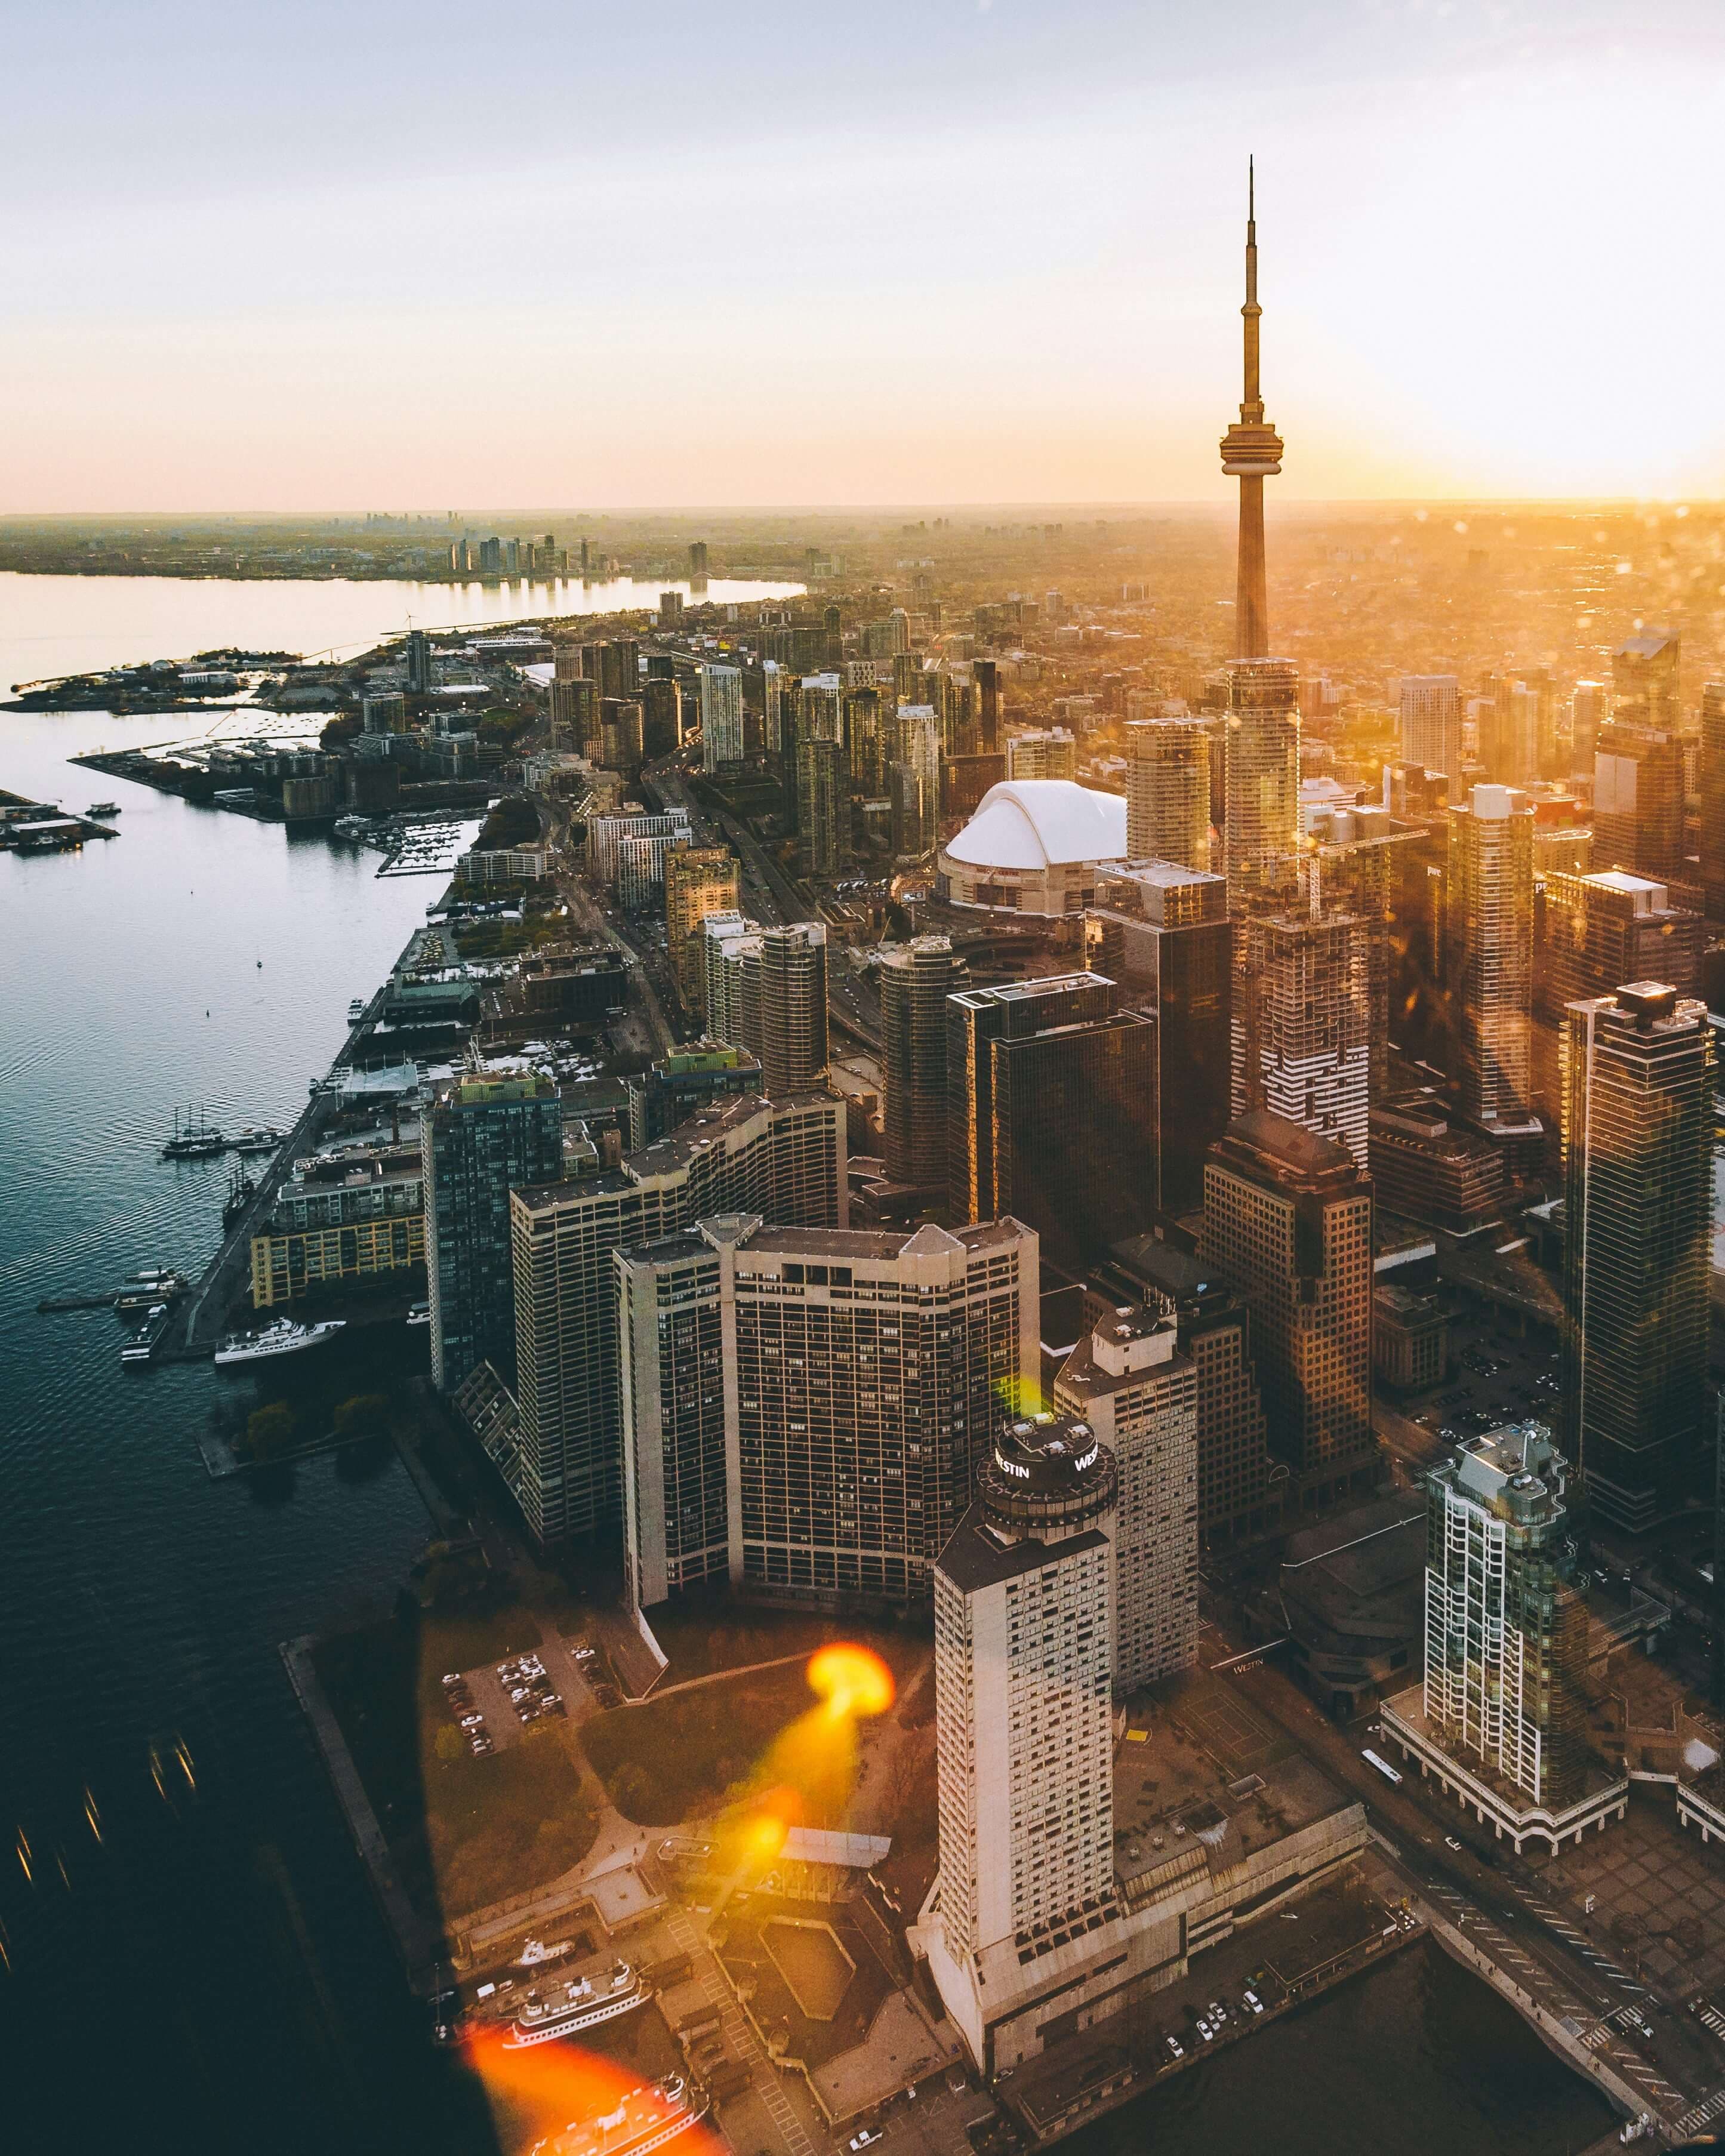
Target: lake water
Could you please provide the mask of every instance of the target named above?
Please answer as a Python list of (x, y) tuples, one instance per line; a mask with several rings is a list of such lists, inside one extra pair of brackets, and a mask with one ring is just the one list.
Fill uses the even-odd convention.
[[(288, 1122), (342, 1040), (348, 998), (374, 988), (439, 884), (376, 879), (374, 857), (69, 768), (65, 758), (114, 735), (108, 716), (0, 714), (0, 786), (81, 806), (105, 794), (122, 801), (121, 837), (65, 856), (0, 856), (0, 2145), (25, 2155), (102, 2147), (137, 2156), (476, 2156), (493, 2144), (478, 2101), (449, 2061), (432, 2055), (275, 1652), (282, 1640), (386, 1606), (429, 1530), (418, 1496), (393, 1459), (323, 1458), (264, 1477), (209, 1481), (193, 1440), (222, 1380), (206, 1365), (121, 1374), (110, 1312), (38, 1317), (38, 1298), (100, 1289), (149, 1262), (199, 1268), (218, 1240), (222, 1164), (163, 1165), (156, 1156), (176, 1103), (203, 1102), (220, 1121)], [(1291, 2155), (1563, 2156), (1609, 2123), (1594, 2092), (1551, 2060), (1491, 1993), (1422, 1949), (1192, 2073), (1086, 2136), (1111, 2153), (1158, 2144), (1255, 2156), (1269, 2138)], [(239, 641), (300, 648), (371, 635), (399, 619), (401, 595), (384, 588), (0, 578), (13, 629), (20, 584), (57, 587), (33, 616), (54, 649), (39, 665), (0, 641), (0, 680)], [(150, 1763), (179, 1743), (193, 1766), (195, 1792), (170, 1763), (164, 1799)], [(27, 1835), (33, 1882), (11, 1847)]]

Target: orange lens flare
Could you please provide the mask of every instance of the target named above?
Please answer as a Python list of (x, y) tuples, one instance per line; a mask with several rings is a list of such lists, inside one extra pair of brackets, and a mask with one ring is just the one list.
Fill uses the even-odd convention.
[(827, 1712), (833, 1718), (878, 1716), (891, 1708), (896, 1693), (892, 1674), (884, 1661), (870, 1649), (851, 1643), (834, 1643), (819, 1650), (811, 1659), (807, 1673), (809, 1686), (825, 1701)]
[[(469, 2061), (481, 2076), (489, 2096), (505, 2108), (511, 2132), (531, 2137), (531, 2148), (540, 2156), (560, 2156), (566, 2134), (572, 2143), (598, 2123), (612, 2118), (628, 2100), (638, 2105), (659, 2101), (643, 2088), (643, 2073), (561, 2041), (524, 2049), (507, 2048), (498, 2034), (487, 2031), (470, 2035), (465, 2046)], [(722, 2144), (706, 2128), (692, 2121), (675, 2143), (677, 2156), (721, 2156)]]

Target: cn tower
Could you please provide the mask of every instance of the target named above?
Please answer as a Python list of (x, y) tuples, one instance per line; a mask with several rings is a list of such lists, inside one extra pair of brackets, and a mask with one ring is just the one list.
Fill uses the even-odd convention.
[(1260, 345), (1254, 171), (1249, 159), (1249, 208), (1245, 252), (1245, 300), (1241, 311), (1244, 320), (1244, 395), (1238, 423), (1232, 424), (1220, 443), (1223, 472), (1240, 480), (1236, 602), (1236, 658), (1245, 660), (1263, 658), (1269, 654), (1263, 506), (1263, 478), (1280, 473), (1283, 443), (1266, 420), (1260, 382)]

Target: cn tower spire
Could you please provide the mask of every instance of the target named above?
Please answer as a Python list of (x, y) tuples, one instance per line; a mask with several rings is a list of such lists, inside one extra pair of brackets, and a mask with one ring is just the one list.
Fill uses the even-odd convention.
[(1260, 321), (1262, 311), (1257, 298), (1257, 249), (1255, 196), (1255, 161), (1250, 159), (1245, 254), (1245, 300), (1241, 311), (1244, 326), (1244, 392), (1238, 422), (1230, 427), (1220, 443), (1224, 473), (1240, 481), (1236, 603), (1236, 657), (1242, 659), (1262, 658), (1268, 654), (1262, 480), (1280, 472), (1283, 443), (1266, 421), (1260, 377)]

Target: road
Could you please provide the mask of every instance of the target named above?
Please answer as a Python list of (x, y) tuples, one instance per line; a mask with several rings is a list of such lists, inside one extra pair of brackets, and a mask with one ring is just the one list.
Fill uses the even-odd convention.
[[(1386, 1782), (1361, 1756), (1363, 1730), (1343, 1728), (1330, 1721), (1271, 1663), (1259, 1663), (1230, 1673), (1243, 1697), (1362, 1804), (1387, 1854), (1439, 1914), (1472, 1938), (1513, 1984), (1545, 2005), (1557, 2019), (1574, 2020), (1589, 2049), (1604, 2053), (1615, 2071), (1645, 2093), (1646, 2107), (1672, 2125), (1725, 2088), (1725, 2066), (1697, 2027), (1619, 1963), (1590, 1933), (1584, 1915), (1544, 1890), (1537, 1871), (1493, 1841), (1429, 1784), (1412, 1778), (1399, 1787)], [(1207, 1612), (1200, 1639), (1201, 1658), (1210, 1666), (1242, 1650), (1247, 1643)]]

